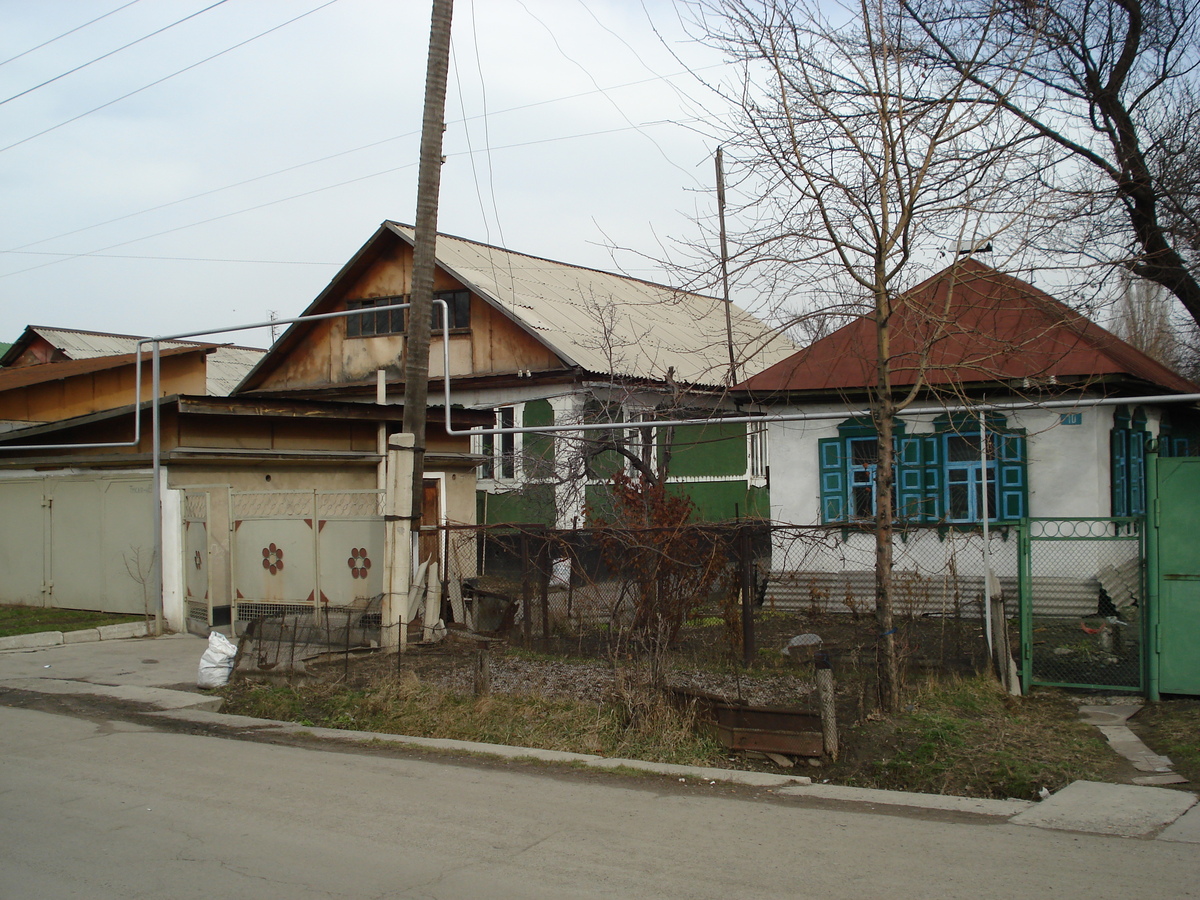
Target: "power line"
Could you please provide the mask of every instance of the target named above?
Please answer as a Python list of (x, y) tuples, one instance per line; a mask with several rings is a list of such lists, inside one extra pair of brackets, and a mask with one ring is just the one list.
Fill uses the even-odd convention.
[(95, 63), (105, 59), (200, 15), (228, 1), (229, 0), (219, 0), (211, 5), (137, 39), (56, 76), (0, 101), (1, 106), (77, 72)]
[(254, 41), (338, 2), (338, 0), (329, 0), (317, 7), (212, 55), (94, 108), (6, 146), (0, 148), (0, 152), (7, 151), (58, 129), (128, 98), (186, 72)]
[(306, 260), (273, 260), (234, 258), (222, 258), (121, 254), (112, 254), (95, 251), (83, 254), (58, 253), (50, 251), (1, 251), (3, 252), (23, 255), (54, 256), (76, 259), (83, 256), (101, 258), (172, 261), (188, 261), (205, 262), (292, 265), (333, 266), (343, 263), (325, 262)]
[[(310, 160), (219, 187), (203, 191), (181, 198), (44, 238), (0, 252), (14, 252), (156, 211), (183, 203), (247, 185), (276, 176), (404, 139), (416, 135), (416, 130), (404, 133)], [(607, 91), (614, 91), (658, 81), (670, 82), (672, 78), (707, 69), (724, 67), (722, 62), (694, 70), (685, 70), (665, 76), (655, 76), (610, 86), (516, 106), (490, 113), (469, 117), (464, 114), (464, 118), (446, 123), (450, 125), (465, 125), (477, 119), (499, 116), (547, 105), (578, 99)]]
[[(69, 260), (101, 254), (110, 250), (232, 217), (371, 179), (415, 167), (416, 162), (390, 168), (337, 183), (324, 186), (270, 201), (146, 235), (94, 250), (70, 255), (16, 271), (0, 274), (0, 279), (32, 271)], [(623, 127), (521, 142), (491, 148), (491, 151), (517, 149), (531, 146), (605, 135), (665, 125), (679, 125), (688, 124), (688, 120), (681, 121), (669, 120), (658, 120)], [(448, 158), (469, 155), (465, 153), (448, 154)]]
[(121, 6), (52, 38), (7, 59), (0, 62), (0, 66), (10, 63), (74, 33), (95, 23), (140, 1), (141, 0), (130, 0)]

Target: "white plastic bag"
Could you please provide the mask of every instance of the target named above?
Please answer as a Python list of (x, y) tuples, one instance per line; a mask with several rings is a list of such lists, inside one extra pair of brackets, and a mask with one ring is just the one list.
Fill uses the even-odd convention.
[(213, 688), (225, 685), (229, 679), (233, 668), (237, 650), (236, 645), (218, 631), (210, 632), (208, 647), (202, 656), (199, 665), (197, 685), (202, 688)]

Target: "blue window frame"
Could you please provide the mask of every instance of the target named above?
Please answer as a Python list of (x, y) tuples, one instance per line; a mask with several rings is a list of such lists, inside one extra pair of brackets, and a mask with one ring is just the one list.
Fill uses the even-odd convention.
[[(1026, 437), (1021, 433), (1008, 428), (1002, 416), (988, 416), (982, 439), (986, 441), (987, 463), (981, 457), (979, 420), (971, 417), (941, 417), (931, 434), (905, 435), (902, 422), (896, 424), (893, 486), (897, 521), (966, 524), (982, 521), (985, 490), (989, 521), (1015, 521), (1027, 515)], [(829, 524), (872, 518), (877, 508), (876, 486), (878, 441), (872, 426), (851, 419), (839, 426), (839, 437), (820, 440), (818, 447), (822, 521)]]

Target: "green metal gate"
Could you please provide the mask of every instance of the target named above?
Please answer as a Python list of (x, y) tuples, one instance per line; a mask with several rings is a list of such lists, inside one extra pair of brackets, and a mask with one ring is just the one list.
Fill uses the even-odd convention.
[(1149, 599), (1148, 629), (1154, 638), (1148, 658), (1148, 693), (1151, 699), (1158, 699), (1161, 693), (1200, 694), (1200, 457), (1158, 458), (1157, 453), (1149, 453), (1148, 458), (1149, 526), (1147, 530), (1147, 556)]
[(1144, 581), (1142, 523), (1139, 518), (1027, 519), (1020, 529), (1019, 575), (1021, 628), (1022, 680), (1026, 688), (1035, 685), (1140, 692), (1144, 691)]

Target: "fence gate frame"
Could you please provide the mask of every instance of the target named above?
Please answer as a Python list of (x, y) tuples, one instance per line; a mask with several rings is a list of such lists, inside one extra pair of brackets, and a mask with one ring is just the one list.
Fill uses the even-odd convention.
[[(1147, 583), (1146, 522), (1140, 517), (1037, 517), (1023, 519), (1018, 527), (1019, 552), (1018, 563), (1020, 614), (1021, 675), (1024, 691), (1037, 686), (1125, 692), (1145, 694), (1148, 686), (1148, 668), (1153, 642), (1151, 632)], [(1034, 585), (1033, 548), (1035, 543), (1085, 542), (1136, 543), (1136, 605), (1139, 634), (1136, 685), (1116, 685), (1096, 682), (1055, 680), (1034, 677)], [(1063, 619), (1076, 618), (1075, 613), (1069, 613)], [(1078, 616), (1082, 625), (1085, 615)], [(1106, 533), (1096, 533), (1101, 527)]]
[[(189, 486), (181, 490), (182, 500), (180, 507), (182, 532), (181, 549), (183, 557), (182, 564), (182, 584), (185, 623), (195, 621), (206, 629), (214, 626), (213, 607), (214, 603), (211, 567), (211, 504), (210, 491), (215, 488), (226, 489), (222, 485), (208, 486)], [(202, 584), (203, 594), (198, 593)]]

